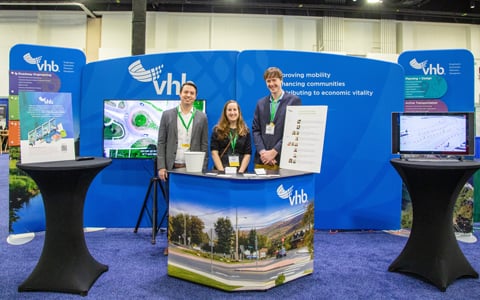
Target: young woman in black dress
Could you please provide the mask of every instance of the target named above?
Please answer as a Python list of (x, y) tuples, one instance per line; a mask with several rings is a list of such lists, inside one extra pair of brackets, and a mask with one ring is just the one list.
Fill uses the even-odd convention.
[(249, 129), (244, 120), (238, 103), (234, 100), (230, 100), (225, 103), (222, 114), (218, 122), (213, 129), (211, 139), (210, 147), (212, 159), (214, 163), (214, 168), (220, 171), (224, 171), (226, 167), (237, 167), (237, 172), (242, 173), (246, 172), (250, 161), (252, 149), (251, 146), (251, 137)]

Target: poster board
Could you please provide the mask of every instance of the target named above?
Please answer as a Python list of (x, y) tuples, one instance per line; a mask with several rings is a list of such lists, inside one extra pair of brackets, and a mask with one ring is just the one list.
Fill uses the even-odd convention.
[(282, 169), (286, 169), (309, 172), (320, 173), (323, 153), (324, 140), (326, 127), (327, 112), (328, 106), (288, 106), (287, 109), (283, 139), (283, 143), (280, 166)]
[(72, 99), (70, 93), (38, 92), (19, 92), (20, 118), (20, 141), (21, 163), (31, 163), (55, 161), (70, 160), (75, 160), (75, 149), (72, 110)]

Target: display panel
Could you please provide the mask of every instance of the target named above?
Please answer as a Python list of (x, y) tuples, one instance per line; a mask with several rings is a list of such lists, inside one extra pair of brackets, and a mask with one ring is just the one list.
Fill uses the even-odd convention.
[(474, 127), (474, 112), (459, 112), (427, 113), (392, 113), (392, 153), (397, 154), (427, 154), (446, 155), (469, 156), (474, 155), (474, 146), (475, 142), (474, 137), (475, 132)]
[(157, 151), (157, 142), (158, 130), (162, 113), (164, 110), (178, 105), (178, 101), (144, 100), (104, 100), (104, 107), (103, 147), (105, 157), (116, 158), (155, 158)]
[[(155, 158), (157, 154), (157, 147), (158, 131), (163, 111), (179, 106), (180, 100), (105, 100), (103, 114), (104, 118), (103, 135), (103, 151), (105, 157), (114, 158), (139, 159), (148, 159)], [(195, 100), (194, 107), (199, 110), (205, 111), (205, 100)]]

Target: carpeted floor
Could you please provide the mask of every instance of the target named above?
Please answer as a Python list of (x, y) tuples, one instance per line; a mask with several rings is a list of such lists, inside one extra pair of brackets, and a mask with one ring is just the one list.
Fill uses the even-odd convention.
[[(134, 233), (132, 228), (109, 228), (105, 230), (84, 233), (91, 255), (100, 262), (108, 265), (110, 269), (99, 277), (85, 298), (93, 299), (277, 299), (449, 299), (480, 299), (480, 279), (459, 279), (449, 286), (446, 292), (442, 292), (434, 286), (415, 277), (397, 273), (388, 272), (388, 267), (403, 249), (407, 239), (380, 231), (358, 231), (342, 232), (316, 231), (315, 239), (314, 273), (267, 291), (257, 292), (225, 292), (167, 276), (167, 257), (163, 256), (163, 249), (166, 244), (166, 234), (159, 234), (155, 245), (150, 244), (151, 232), (149, 228), (141, 229), (138, 233)], [(31, 242), (15, 246), (7, 243), (8, 231), (8, 202), (7, 155), (0, 155), (0, 246), (0, 299), (81, 299), (78, 295), (38, 292), (18, 292), (17, 288), (28, 276), (34, 268), (42, 250), (44, 239), (44, 232), (37, 233)], [(460, 247), (475, 270), (480, 270), (480, 242), (474, 243), (460, 243)]]

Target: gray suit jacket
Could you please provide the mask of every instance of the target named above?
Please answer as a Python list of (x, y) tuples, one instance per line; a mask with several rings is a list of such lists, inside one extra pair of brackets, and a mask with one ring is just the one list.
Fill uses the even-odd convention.
[[(178, 140), (178, 131), (177, 124), (178, 112), (176, 107), (163, 112), (160, 123), (158, 135), (157, 164), (157, 170), (163, 169), (172, 170), (174, 165), (177, 150)], [(205, 152), (204, 169), (206, 169), (208, 164), (208, 121), (205, 113), (201, 111), (196, 110), (192, 125), (192, 136), (190, 146), (190, 151), (200, 151)]]

